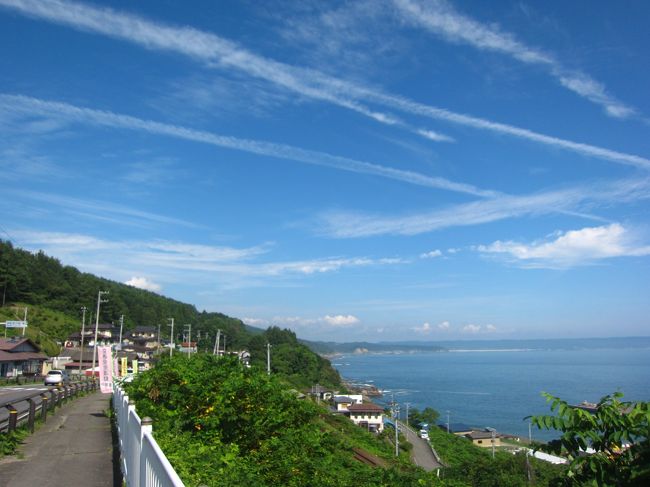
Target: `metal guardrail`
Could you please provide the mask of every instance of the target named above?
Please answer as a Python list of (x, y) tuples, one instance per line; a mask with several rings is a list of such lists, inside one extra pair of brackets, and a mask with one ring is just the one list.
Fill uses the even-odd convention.
[(152, 434), (152, 420), (146, 417), (141, 419), (138, 415), (133, 404), (118, 383), (114, 383), (113, 404), (117, 425), (120, 453), (120, 464), (124, 480), (128, 487), (184, 487), (183, 483), (158, 445)]
[(22, 385), (26, 384), (31, 383), (43, 382), (44, 376), (40, 375), (20, 375), (13, 377), (0, 377), (0, 386), (18, 385)]
[(14, 431), (17, 427), (26, 424), (33, 434), (36, 420), (39, 416), (43, 422), (46, 422), (48, 412), (53, 410), (57, 407), (83, 392), (95, 390), (97, 386), (95, 381), (84, 381), (63, 386), (52, 388), (46, 391), (38, 391), (26, 396), (21, 397), (20, 399), (8, 400), (0, 402), (0, 409), (7, 409), (8, 415), (6, 418), (0, 419), (0, 433)]

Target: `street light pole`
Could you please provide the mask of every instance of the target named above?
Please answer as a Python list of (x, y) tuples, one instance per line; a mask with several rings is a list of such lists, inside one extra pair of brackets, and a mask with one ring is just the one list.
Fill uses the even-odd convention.
[(184, 326), (188, 329), (187, 342), (187, 349), (188, 357), (192, 356), (191, 355), (191, 324), (187, 324)]
[(93, 381), (95, 376), (95, 368), (97, 352), (98, 327), (99, 321), (100, 307), (101, 303), (107, 302), (109, 300), (102, 300), (102, 295), (109, 294), (109, 291), (103, 291), (99, 290), (97, 300), (96, 319), (94, 337), (93, 356), (92, 367)]
[(120, 317), (120, 332), (119, 339), (120, 351), (121, 349), (122, 342), (123, 330), (124, 316), (123, 313)]
[(168, 318), (168, 321), (171, 321), (171, 324), (167, 326), (171, 326), (170, 339), (170, 350), (169, 354), (172, 358), (172, 354), (174, 345), (174, 318)]
[(85, 333), (85, 317), (87, 309), (87, 307), (83, 306), (82, 308), (81, 306), (82, 316), (82, 325), (81, 334), (80, 347), (79, 370), (80, 377), (82, 372), (83, 356), (84, 339)]
[(271, 345), (270, 343), (267, 343), (267, 375), (270, 375), (271, 371), (271, 357), (270, 353)]

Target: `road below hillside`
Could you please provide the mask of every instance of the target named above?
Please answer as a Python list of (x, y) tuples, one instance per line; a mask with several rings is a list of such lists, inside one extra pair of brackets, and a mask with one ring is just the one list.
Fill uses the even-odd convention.
[(441, 468), (442, 466), (436, 459), (428, 442), (418, 436), (416, 432), (411, 428), (406, 426), (406, 424), (402, 422), (398, 422), (399, 427), (405, 435), (407, 440), (413, 445), (413, 448), (411, 456), (415, 464), (427, 471), (432, 471)]

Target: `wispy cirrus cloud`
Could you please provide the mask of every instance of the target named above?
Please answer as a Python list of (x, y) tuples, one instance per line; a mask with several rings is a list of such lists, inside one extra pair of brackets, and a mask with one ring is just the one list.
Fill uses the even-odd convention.
[(425, 29), (441, 37), (449, 42), (469, 45), (481, 50), (497, 52), (511, 57), (521, 62), (545, 67), (551, 75), (565, 88), (590, 101), (603, 107), (608, 115), (618, 118), (629, 118), (635, 114), (635, 110), (619, 101), (609, 94), (603, 84), (593, 79), (588, 75), (579, 71), (566, 69), (553, 55), (522, 43), (513, 34), (503, 31), (493, 24), (484, 24), (458, 12), (447, 0), (392, 0), (402, 18), (411, 24)]
[(596, 206), (600, 204), (616, 204), (650, 198), (650, 179), (627, 179), (617, 181), (548, 191), (525, 195), (505, 195), (489, 199), (454, 205), (431, 211), (407, 215), (384, 216), (350, 211), (331, 211), (322, 213), (318, 218), (318, 231), (328, 236), (338, 238), (353, 238), (383, 235), (416, 235), (452, 227), (478, 225), (506, 219), (554, 213), (563, 213), (587, 218), (600, 219), (579, 211), (584, 207)]
[(182, 139), (200, 143), (303, 163), (327, 167), (350, 172), (373, 175), (421, 186), (458, 192), (484, 197), (489, 197), (499, 194), (495, 191), (481, 189), (471, 185), (452, 181), (444, 178), (430, 176), (411, 171), (402, 170), (321, 152), (313, 151), (293, 146), (257, 140), (237, 138), (165, 123), (134, 117), (127, 115), (81, 107), (59, 102), (48, 101), (20, 95), (0, 94), (0, 109), (63, 119), (77, 123), (89, 123), (100, 126), (139, 131)]
[(611, 258), (624, 257), (645, 256), (650, 255), (650, 245), (639, 243), (639, 238), (634, 231), (618, 223), (613, 223), (607, 226), (589, 227), (555, 234), (552, 238), (545, 241), (536, 241), (528, 244), (514, 241), (496, 241), (491, 244), (478, 246), (474, 249), (483, 254), (505, 257), (508, 261), (525, 268), (565, 268), (589, 264)]
[(105, 277), (122, 281), (132, 278), (134, 273), (169, 282), (182, 282), (191, 279), (209, 283), (221, 279), (275, 278), (280, 277), (304, 277), (340, 271), (348, 268), (401, 265), (408, 262), (397, 258), (341, 257), (330, 257), (288, 261), (274, 261), (262, 256), (268, 256), (271, 246), (267, 244), (239, 248), (235, 247), (194, 244), (156, 239), (152, 240), (126, 240), (106, 239), (82, 234), (12, 229), (11, 234), (25, 249), (42, 250), (61, 259), (64, 263), (76, 265), (85, 271), (96, 272)]
[(110, 221), (124, 225), (163, 224), (169, 224), (193, 228), (202, 228), (198, 225), (184, 220), (135, 209), (127, 206), (100, 200), (84, 199), (43, 192), (23, 190), (7, 189), (5, 194), (14, 196), (19, 199), (35, 201), (46, 204), (44, 211), (50, 211), (65, 212), (90, 219)]
[[(515, 126), (468, 115), (433, 106), (420, 103), (398, 95), (389, 94), (373, 88), (330, 76), (316, 70), (296, 67), (257, 55), (228, 40), (213, 34), (188, 27), (175, 27), (151, 21), (137, 16), (62, 0), (0, 0), (0, 5), (28, 16), (131, 42), (148, 49), (167, 51), (184, 55), (218, 69), (235, 70), (258, 79), (262, 79), (307, 98), (330, 103), (349, 109), (383, 123), (401, 126), (415, 133), (426, 129), (414, 127), (403, 122), (393, 115), (380, 112), (361, 103), (375, 104), (403, 112), (519, 138), (589, 156), (629, 165), (650, 169), (650, 160), (644, 157), (551, 136)], [(576, 89), (586, 89), (587, 83), (574, 83)], [(567, 75), (566, 80), (573, 79)]]

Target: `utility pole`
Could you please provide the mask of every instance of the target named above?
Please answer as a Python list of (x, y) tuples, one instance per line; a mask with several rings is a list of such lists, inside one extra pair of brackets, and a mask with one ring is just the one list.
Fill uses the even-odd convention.
[(24, 322), (25, 326), (22, 327), (22, 336), (26, 335), (25, 334), (26, 327), (27, 321), (27, 315), (28, 309), (26, 306), (24, 309)]
[(446, 411), (447, 415), (447, 423), (446, 421), (447, 433), (451, 432), (450, 431), (450, 411), (448, 410)]
[(103, 291), (99, 290), (97, 300), (96, 319), (94, 337), (93, 356), (92, 367), (93, 381), (95, 377), (95, 367), (97, 355), (97, 350), (98, 328), (100, 311), (100, 307), (101, 303), (109, 302), (107, 299), (103, 300), (101, 295), (109, 294), (109, 291)]
[(85, 317), (87, 309), (84, 305), (82, 308), (81, 306), (82, 316), (82, 322), (80, 346), (79, 372), (79, 375), (81, 375), (82, 371), (83, 356), (83, 352), (85, 331)]
[(158, 325), (157, 342), (157, 347), (158, 355), (160, 355), (160, 349), (161, 345), (160, 338), (161, 325), (159, 323)]
[(409, 426), (409, 413), (410, 403), (408, 402), (405, 403), (406, 409), (406, 423), (407, 429)]
[(188, 357), (192, 356), (191, 355), (191, 324), (186, 324), (185, 327), (188, 331), (187, 338), (187, 349)]
[(491, 434), (492, 453), (492, 457), (494, 460), (495, 454), (495, 446), (496, 430), (494, 429), (492, 429)]
[(527, 449), (526, 450), (526, 463), (527, 479), (529, 484), (531, 483), (532, 479), (532, 471), (529, 457), (530, 457), (532, 442), (532, 433), (531, 428), (532, 424), (529, 420), (528, 427), (528, 434), (529, 444)]
[(124, 316), (123, 313), (120, 317), (120, 332), (119, 339), (120, 351), (121, 349), (122, 342), (123, 330)]
[(399, 455), (399, 431), (398, 424), (399, 412), (399, 408), (398, 404), (394, 401), (394, 396), (393, 394), (392, 405), (393, 415), (395, 430), (395, 456), (398, 457)]
[(267, 343), (267, 375), (270, 375), (271, 371), (271, 353), (270, 355), (271, 344), (269, 343)]
[(174, 330), (174, 318), (168, 318), (168, 321), (171, 321), (171, 324), (167, 326), (171, 326), (170, 339), (170, 350), (169, 354), (172, 358), (172, 354), (174, 345), (174, 334), (173, 336)]
[(220, 339), (221, 331), (219, 328), (217, 331), (217, 336), (216, 334), (215, 341), (213, 351), (213, 355), (217, 355), (219, 351), (219, 343)]

